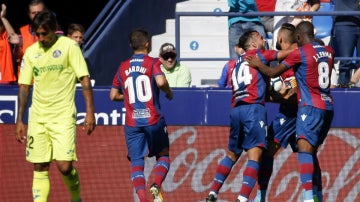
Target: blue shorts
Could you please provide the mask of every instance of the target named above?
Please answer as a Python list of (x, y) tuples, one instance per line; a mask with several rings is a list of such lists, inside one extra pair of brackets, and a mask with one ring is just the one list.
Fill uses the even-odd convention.
[(124, 126), (126, 142), (128, 150), (128, 157), (131, 159), (141, 159), (147, 156), (151, 157), (156, 155), (161, 152), (169, 148), (169, 139), (167, 130), (167, 126), (164, 118), (162, 118), (154, 125), (142, 127), (138, 127)]
[(275, 142), (279, 144), (284, 148), (286, 148), (289, 143), (291, 147), (294, 152), (298, 151), (297, 150), (296, 133), (296, 131), (297, 107), (296, 110), (288, 111), (279, 111), (278, 115), (277, 113), (269, 128), (267, 140), (273, 142)]
[(259, 147), (266, 148), (267, 122), (267, 116), (265, 106), (258, 104), (248, 104), (246, 105), (242, 105), (232, 108), (230, 116), (231, 122), (228, 149), (236, 154), (241, 154), (243, 150), (247, 151), (248, 150), (255, 147)]
[(296, 133), (297, 131), (296, 139), (304, 139), (308, 141), (312, 146), (316, 147), (322, 144), (326, 137), (331, 126), (331, 124), (334, 114), (333, 110), (324, 110), (316, 108), (312, 106), (307, 106), (303, 107), (299, 107), (298, 115), (296, 125)]

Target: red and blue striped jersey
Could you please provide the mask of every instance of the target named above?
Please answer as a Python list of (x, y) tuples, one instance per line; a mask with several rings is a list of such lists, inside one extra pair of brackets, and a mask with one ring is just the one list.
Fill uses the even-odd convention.
[(122, 62), (115, 75), (113, 80), (112, 87), (120, 90), (124, 96), (124, 103), (126, 110), (125, 124), (134, 127), (139, 127), (153, 125), (159, 120), (162, 115), (159, 99), (159, 88), (158, 88), (154, 77), (163, 73), (160, 68), (160, 61), (145, 54), (135, 54), (126, 61)]
[(259, 72), (258, 70), (248, 65), (248, 62), (244, 61), (246, 57), (252, 55), (258, 55), (258, 56), (264, 64), (268, 64), (269, 62), (277, 59), (277, 51), (273, 50), (255, 50), (250, 50), (240, 55), (236, 63), (236, 65), (232, 73), (232, 108), (240, 104), (254, 104), (256, 103), (261, 104), (265, 104), (265, 95), (267, 87), (267, 77)]
[(293, 68), (294, 70), (298, 86), (298, 92), (299, 106), (312, 106), (320, 109), (329, 110), (333, 110), (333, 101), (330, 92), (330, 82), (331, 74), (334, 64), (334, 52), (332, 48), (328, 46), (322, 46), (315, 42), (311, 42), (313, 43), (308, 43), (290, 53), (287, 57), (282, 63), (289, 68)]

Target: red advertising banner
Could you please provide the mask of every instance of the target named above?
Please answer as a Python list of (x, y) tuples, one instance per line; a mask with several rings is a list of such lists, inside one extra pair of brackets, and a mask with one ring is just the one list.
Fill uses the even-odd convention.
[[(169, 126), (169, 134), (171, 145), (171, 167), (163, 186), (164, 197), (167, 202), (187, 201), (192, 202), (204, 201), (209, 191), (218, 162), (224, 157), (227, 146), (229, 128), (214, 126)], [(127, 154), (123, 130), (123, 126), (98, 126), (91, 136), (84, 134), (79, 125), (78, 132), (78, 145), (77, 152), (79, 160), (75, 164), (80, 174), (83, 201), (92, 202), (115, 201), (137, 201), (130, 179), (130, 164), (126, 158)], [(332, 128), (325, 142), (318, 152), (319, 159), (322, 170), (324, 201), (360, 201), (360, 148), (360, 129), (341, 128)], [(16, 142), (14, 135), (15, 125), (0, 124), (0, 152), (1, 156), (0, 179), (1, 184), (0, 191), (1, 201), (12, 202), (23, 202), (32, 201), (31, 191), (32, 181), (32, 165), (25, 161), (25, 146)], [(273, 174), (270, 183), (267, 197), (268, 201), (302, 201), (301, 187), (298, 170), (297, 155), (288, 148), (279, 150), (275, 158)], [(232, 170), (231, 174), (220, 191), (218, 202), (234, 201), (238, 195), (242, 179), (242, 174), (246, 161), (246, 153), (244, 153)], [(70, 197), (55, 165), (52, 165), (50, 172), (51, 190), (49, 201), (57, 202), (70, 201)], [(151, 171), (156, 159), (146, 159), (145, 175), (150, 186), (152, 179)], [(255, 194), (257, 188), (256, 186), (251, 196)]]

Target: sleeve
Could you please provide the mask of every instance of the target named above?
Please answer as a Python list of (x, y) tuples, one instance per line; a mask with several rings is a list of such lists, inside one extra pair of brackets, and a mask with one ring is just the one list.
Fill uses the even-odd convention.
[(31, 60), (29, 59), (28, 54), (25, 53), (23, 57), (21, 62), (20, 73), (18, 81), (19, 84), (31, 85), (33, 80), (33, 65), (31, 64)]
[(159, 75), (164, 75), (164, 74), (161, 69), (161, 64), (162, 64), (160, 60), (157, 58), (155, 60), (154, 58), (153, 73), (154, 76)]
[(262, 54), (267, 62), (271, 62), (277, 60), (277, 58), (278, 52), (275, 50), (262, 50), (260, 53)]
[(281, 63), (285, 65), (287, 68), (291, 68), (295, 66), (300, 63), (301, 63), (301, 58), (300, 49), (295, 49), (297, 50), (292, 51)]
[(121, 85), (120, 80), (121, 76), (120, 78), (120, 69), (121, 65), (116, 72), (113, 79), (112, 84), (112, 88), (121, 89)]
[(73, 69), (75, 73), (77, 78), (80, 78), (84, 76), (89, 76), (89, 73), (87, 65), (84, 57), (82, 52), (80, 48), (77, 44), (73, 43), (75, 44), (70, 44), (69, 51), (69, 63), (70, 65)]
[(222, 70), (221, 76), (220, 77), (218, 81), (217, 82), (218, 86), (221, 87), (226, 87), (227, 81), (226, 82), (228, 69), (229, 62), (227, 62), (224, 66)]

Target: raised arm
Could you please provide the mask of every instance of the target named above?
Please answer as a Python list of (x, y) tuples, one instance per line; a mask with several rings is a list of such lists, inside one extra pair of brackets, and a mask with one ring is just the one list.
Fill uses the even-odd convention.
[(267, 76), (272, 78), (273, 77), (279, 76), (288, 69), (287, 68), (284, 64), (281, 63), (275, 67), (270, 67), (262, 63), (259, 57), (257, 56), (248, 56), (246, 59), (246, 61), (250, 64), (248, 65), (256, 68), (263, 74)]
[(310, 8), (310, 11), (318, 11), (320, 8), (320, 0), (313, 0), (313, 3)]
[(277, 54), (277, 58), (278, 60), (282, 60), (286, 58), (287, 56), (288, 55), (298, 47), (296, 43), (292, 44), (288, 49), (284, 50), (279, 50)]
[(9, 42), (16, 45), (20, 43), (20, 40), (18, 35), (14, 30), (12, 26), (6, 17), (6, 6), (7, 5), (3, 4), (1, 6), (1, 13), (0, 11), (1, 20), (6, 30), (9, 40)]

